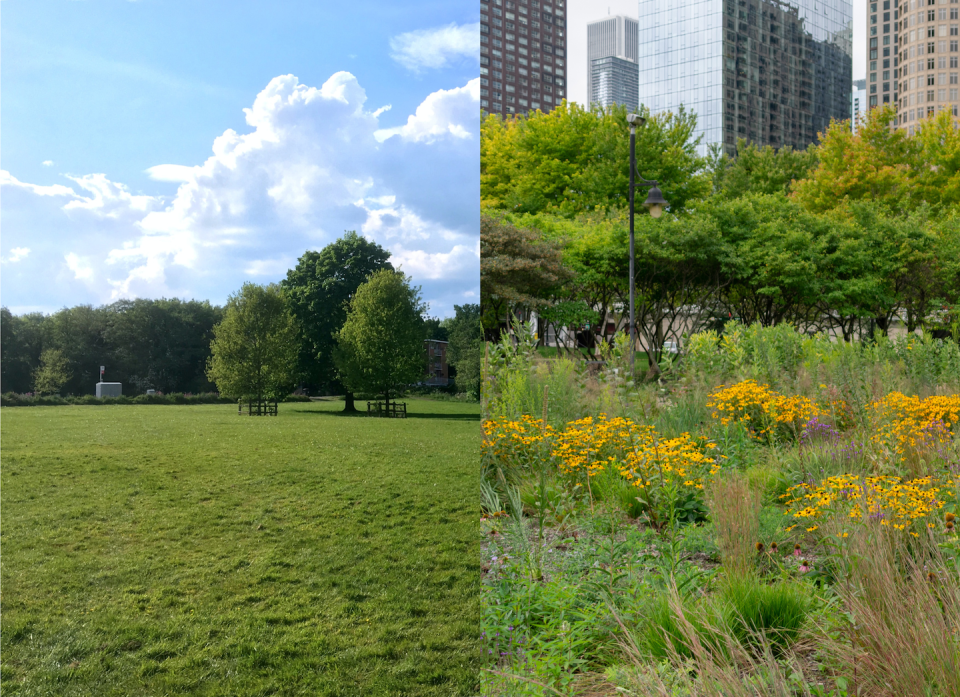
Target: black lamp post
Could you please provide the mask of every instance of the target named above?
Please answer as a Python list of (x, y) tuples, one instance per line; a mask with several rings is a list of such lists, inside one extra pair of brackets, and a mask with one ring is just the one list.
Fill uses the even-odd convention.
[(663, 209), (667, 204), (655, 180), (647, 180), (641, 177), (639, 183), (635, 182), (636, 163), (635, 146), (636, 127), (645, 124), (645, 119), (637, 114), (628, 114), (627, 118), (630, 128), (630, 162), (629, 185), (629, 309), (630, 335), (630, 360), (631, 372), (635, 377), (635, 358), (636, 334), (634, 300), (635, 296), (635, 283), (634, 260), (635, 253), (634, 232), (634, 205), (635, 187), (651, 187), (644, 205), (648, 208), (652, 217), (658, 218), (662, 215)]

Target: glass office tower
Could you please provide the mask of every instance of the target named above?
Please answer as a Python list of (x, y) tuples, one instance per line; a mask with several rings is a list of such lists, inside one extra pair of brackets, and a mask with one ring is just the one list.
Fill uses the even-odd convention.
[(653, 112), (676, 111), (681, 105), (697, 114), (702, 152), (711, 143), (721, 143), (727, 153), (734, 153), (738, 137), (760, 145), (806, 147), (828, 126), (831, 118), (848, 119), (852, 81), (852, 10), (850, 0), (790, 0), (639, 0), (639, 100)]
[(590, 103), (606, 107), (618, 104), (626, 106), (629, 110), (634, 111), (638, 108), (638, 67), (636, 63), (625, 59), (613, 56), (594, 59), (590, 62)]

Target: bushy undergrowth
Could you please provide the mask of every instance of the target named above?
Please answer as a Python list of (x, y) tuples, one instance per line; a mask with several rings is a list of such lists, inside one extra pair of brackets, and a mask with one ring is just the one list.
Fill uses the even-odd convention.
[[(522, 327), (487, 352), (484, 400), (484, 489), (502, 502), (485, 505), (488, 566), (484, 581), (485, 613), (498, 619), (509, 605), (516, 621), (508, 626), (524, 640), (522, 651), (491, 655), (487, 694), (572, 694), (621, 690), (627, 694), (871, 696), (960, 694), (960, 552), (955, 519), (960, 510), (960, 355), (956, 343), (915, 336), (855, 346), (798, 334), (791, 329), (732, 326), (721, 336), (710, 332), (690, 338), (686, 357), (656, 384), (628, 381), (622, 344), (608, 351), (599, 368), (534, 355), (531, 329)], [(524, 619), (547, 598), (564, 598), (532, 623)], [(887, 664), (894, 677), (883, 682)]]
[[(220, 404), (237, 403), (234, 399), (223, 397), (216, 393), (187, 394), (181, 393), (111, 397), (100, 399), (93, 395), (73, 396), (62, 397), (49, 395), (45, 396), (23, 395), (12, 393), (4, 393), (0, 398), (0, 406), (52, 406), (75, 405), (117, 405), (140, 404), (174, 404), (178, 405), (199, 404)], [(309, 402), (309, 397), (304, 399)]]

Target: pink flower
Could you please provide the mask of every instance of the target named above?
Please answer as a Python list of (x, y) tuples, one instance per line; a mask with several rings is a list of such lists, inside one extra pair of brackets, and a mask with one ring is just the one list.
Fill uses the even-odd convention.
[(800, 573), (804, 573), (809, 572), (810, 568), (804, 560), (799, 568)]

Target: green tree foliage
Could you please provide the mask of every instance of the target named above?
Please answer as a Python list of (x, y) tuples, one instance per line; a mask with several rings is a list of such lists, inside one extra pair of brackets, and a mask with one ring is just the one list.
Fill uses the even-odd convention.
[(159, 300), (136, 299), (119, 301), (105, 308), (108, 316), (104, 331), (104, 344), (111, 349), (110, 368), (111, 374), (121, 376), (139, 392), (150, 388), (165, 392), (200, 392), (209, 389), (209, 383), (204, 375), (214, 326), (221, 320), (222, 312), (205, 301)]
[(315, 388), (335, 391), (339, 386), (333, 355), (336, 344), (334, 336), (342, 327), (346, 319), (348, 306), (358, 288), (377, 270), (394, 268), (388, 261), (390, 254), (376, 243), (367, 240), (354, 232), (347, 232), (344, 236), (319, 251), (308, 251), (300, 258), (296, 267), (288, 272), (281, 284), (290, 300), (293, 311), (302, 329), (299, 360), (301, 379)]
[(535, 231), (517, 227), (501, 215), (481, 215), (481, 303), (484, 320), (483, 325), (490, 339), (496, 340), (502, 327), (506, 326), (507, 314), (516, 309), (535, 309), (549, 304), (549, 299), (561, 285), (573, 279), (573, 273), (563, 265), (561, 248), (558, 244), (545, 240)]
[(63, 387), (70, 380), (70, 371), (68, 362), (60, 350), (54, 349), (48, 349), (43, 351), (40, 357), (39, 365), (34, 373), (34, 390), (37, 395), (59, 395)]
[(425, 338), (440, 341), (449, 341), (450, 321), (447, 319), (442, 320), (438, 318), (430, 317), (424, 319)]
[(464, 305), (455, 305), (455, 317), (448, 322), (449, 336), (449, 343), (447, 355), (448, 362), (456, 371), (455, 382), (459, 391), (479, 398), (482, 377), (481, 372), (483, 345), (480, 304), (466, 304)]
[(222, 394), (230, 397), (255, 400), (278, 399), (289, 393), (296, 380), (298, 351), (298, 328), (288, 302), (279, 286), (272, 284), (267, 286), (245, 283), (239, 292), (230, 296), (221, 322), (215, 327), (207, 373)]
[(19, 316), (13, 315), (8, 308), (4, 307), (0, 309), (0, 375), (0, 385), (3, 392), (27, 393), (33, 389), (33, 375), (39, 364), (43, 346), (43, 325), (46, 319), (44, 315), (36, 313)]
[(797, 183), (795, 187), (797, 200), (810, 211), (823, 212), (839, 208), (856, 201), (873, 201), (883, 205), (891, 214), (931, 207), (935, 212), (945, 212), (960, 203), (960, 136), (948, 111), (921, 122), (917, 135), (911, 137), (903, 128), (891, 129), (889, 125), (896, 114), (891, 107), (871, 110), (856, 134), (852, 133), (847, 122), (833, 122), (817, 148), (819, 164), (809, 177)]
[(158, 299), (121, 300), (104, 307), (79, 306), (65, 309), (48, 316), (38, 313), (14, 317), (6, 308), (2, 312), (3, 391), (26, 392), (32, 389), (34, 372), (38, 367), (42, 350), (58, 349), (69, 364), (71, 377), (62, 388), (68, 394), (92, 394), (99, 377), (99, 365), (106, 365), (108, 379), (124, 383), (125, 393), (135, 394), (151, 388), (167, 392), (203, 392), (211, 389), (205, 371), (213, 327), (221, 318), (221, 310), (205, 302)]
[(797, 151), (788, 146), (776, 150), (769, 146), (759, 147), (740, 138), (737, 145), (737, 156), (726, 161), (718, 167), (718, 174), (715, 180), (717, 191), (727, 198), (737, 198), (749, 193), (769, 194), (788, 193), (793, 182), (805, 178), (817, 163), (817, 150), (813, 144), (805, 150)]
[[(585, 110), (575, 103), (566, 102), (548, 113), (537, 112), (504, 120), (491, 114), (481, 123), (481, 201), (485, 207), (520, 213), (554, 212), (569, 216), (601, 208), (616, 208), (626, 205), (629, 174), (629, 130), (626, 120), (627, 110), (621, 106)], [(710, 187), (709, 178), (702, 170), (706, 161), (697, 154), (698, 140), (693, 138), (696, 125), (696, 116), (683, 110), (651, 116), (644, 108), (647, 123), (637, 131), (637, 167), (644, 178), (657, 180), (673, 211), (682, 211), (689, 202), (707, 194)]]
[(403, 387), (424, 380), (426, 367), (424, 314), (427, 308), (421, 299), (419, 288), (412, 288), (403, 272), (383, 269), (373, 273), (367, 282), (359, 287), (351, 300), (346, 320), (336, 336), (337, 349), (334, 355), (341, 381), (353, 392), (363, 391), (381, 394), (389, 405), (390, 396)]

